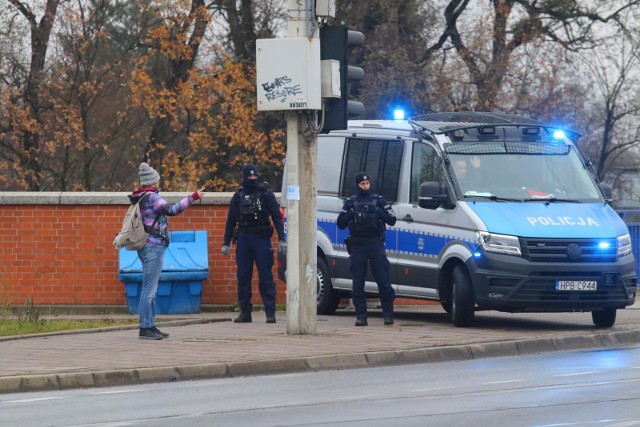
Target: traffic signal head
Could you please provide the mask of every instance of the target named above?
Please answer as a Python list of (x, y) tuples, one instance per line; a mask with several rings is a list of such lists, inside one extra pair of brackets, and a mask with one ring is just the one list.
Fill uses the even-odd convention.
[(348, 65), (349, 47), (363, 45), (365, 40), (363, 32), (349, 30), (345, 27), (335, 27), (325, 26), (320, 29), (320, 40), (321, 60), (333, 60), (339, 62), (340, 84), (340, 97), (325, 98), (324, 124), (321, 132), (325, 133), (334, 130), (346, 129), (348, 118), (364, 114), (364, 105), (360, 102), (348, 100), (348, 82), (362, 80), (365, 74), (362, 68)]

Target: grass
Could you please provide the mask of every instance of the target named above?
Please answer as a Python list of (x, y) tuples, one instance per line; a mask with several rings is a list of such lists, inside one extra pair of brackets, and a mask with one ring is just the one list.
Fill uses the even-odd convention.
[(124, 320), (103, 319), (101, 320), (44, 320), (42, 319), (32, 320), (0, 318), (0, 337), (23, 335), (74, 330), (85, 329), (92, 329), (117, 326), (126, 325), (137, 324), (138, 319)]
[(19, 336), (35, 334), (74, 330), (95, 329), (125, 325), (137, 324), (137, 318), (118, 320), (107, 318), (86, 320), (88, 319), (44, 319), (40, 317), (39, 309), (29, 296), (23, 306), (13, 306), (8, 303), (7, 286), (6, 282), (0, 282), (0, 337)]

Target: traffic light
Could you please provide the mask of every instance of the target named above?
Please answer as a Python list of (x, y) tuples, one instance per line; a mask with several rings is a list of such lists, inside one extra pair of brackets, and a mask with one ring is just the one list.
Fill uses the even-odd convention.
[[(326, 133), (332, 130), (347, 129), (347, 118), (364, 114), (364, 105), (360, 102), (348, 100), (348, 81), (362, 80), (365, 74), (362, 68), (348, 65), (349, 47), (363, 45), (365, 40), (363, 32), (349, 30), (345, 27), (337, 27), (325, 26), (320, 29), (320, 42), (321, 60), (334, 60), (339, 62), (339, 75), (340, 89), (339, 98), (335, 95), (325, 98), (324, 124), (321, 132)], [(330, 78), (323, 75), (323, 79)]]

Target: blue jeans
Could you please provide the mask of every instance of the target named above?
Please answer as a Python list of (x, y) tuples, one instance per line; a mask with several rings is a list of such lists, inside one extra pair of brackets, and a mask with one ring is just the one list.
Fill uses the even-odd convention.
[(139, 303), (139, 328), (150, 328), (155, 326), (154, 318), (155, 316), (155, 300), (157, 292), (160, 275), (162, 270), (164, 257), (167, 247), (150, 243), (147, 243), (142, 249), (138, 251), (138, 256), (142, 262), (143, 274), (142, 286)]
[(251, 302), (252, 298), (252, 279), (254, 262), (257, 268), (259, 279), (259, 291), (261, 295), (266, 315), (274, 315), (276, 306), (276, 285), (273, 278), (272, 269), (274, 262), (274, 251), (271, 243), (271, 239), (263, 235), (243, 232), (240, 232), (237, 239), (236, 250), (237, 281), (238, 302), (242, 311), (250, 312), (253, 306)]

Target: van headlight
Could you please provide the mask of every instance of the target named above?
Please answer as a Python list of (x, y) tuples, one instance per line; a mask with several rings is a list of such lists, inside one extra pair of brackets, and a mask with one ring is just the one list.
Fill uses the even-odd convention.
[(512, 255), (521, 255), (521, 250), (518, 238), (514, 236), (491, 233), (483, 231), (477, 231), (477, 235), (479, 243), (486, 252), (500, 253)]
[(617, 257), (621, 257), (629, 255), (632, 253), (631, 242), (630, 234), (626, 234), (617, 238)]

